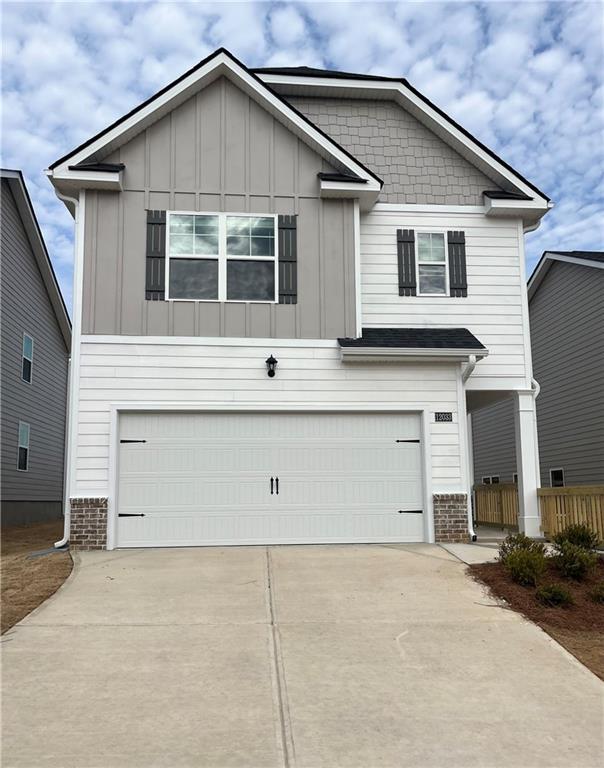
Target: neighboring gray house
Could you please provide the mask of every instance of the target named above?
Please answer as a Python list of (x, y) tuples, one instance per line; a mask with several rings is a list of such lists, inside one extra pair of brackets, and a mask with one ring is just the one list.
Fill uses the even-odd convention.
[(1, 242), (0, 252), (1, 314), (1, 515), (2, 526), (27, 523), (61, 517), (62, 513), (68, 367), (71, 341), (71, 324), (21, 172), (2, 169), (0, 206)]
[(305, 68), (251, 70), (221, 48), (152, 97), (50, 166), (47, 175), (75, 219), (74, 319), (65, 535), (76, 548), (467, 540), (472, 533), (469, 494), (471, 489), (467, 412), (511, 393), (516, 404), (520, 449), (520, 527), (531, 535), (539, 533), (534, 401), (524, 258), (524, 231), (535, 227), (551, 206), (550, 199), (402, 79)]
[[(541, 390), (536, 402), (540, 460), (541, 485), (545, 487), (604, 484), (604, 252), (572, 251), (547, 251), (542, 256), (528, 283), (529, 310), (534, 374)], [(512, 483), (517, 478), (513, 403), (508, 399), (472, 414), (475, 483)]]

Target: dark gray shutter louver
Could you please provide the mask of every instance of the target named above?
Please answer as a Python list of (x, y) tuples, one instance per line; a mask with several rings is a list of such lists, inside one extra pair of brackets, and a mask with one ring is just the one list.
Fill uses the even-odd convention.
[(279, 304), (297, 304), (297, 215), (278, 215), (278, 248)]
[(415, 255), (415, 235), (413, 230), (405, 230), (399, 229), (397, 232), (397, 246), (398, 268), (399, 292), (399, 296), (413, 296), (417, 295), (416, 278)]
[(146, 300), (165, 300), (165, 268), (166, 246), (166, 212), (158, 210), (147, 210), (146, 275)]
[(466, 267), (465, 234), (463, 231), (449, 231), (447, 234), (448, 243), (449, 265), (449, 279), (450, 295), (453, 297), (467, 297), (467, 278)]

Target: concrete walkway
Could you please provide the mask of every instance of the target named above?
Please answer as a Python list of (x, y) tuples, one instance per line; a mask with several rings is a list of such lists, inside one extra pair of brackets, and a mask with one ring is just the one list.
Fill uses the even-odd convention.
[(494, 603), (466, 574), (466, 565), (440, 547), (426, 545), (152, 549), (79, 554), (73, 575), (54, 597), (3, 637), (3, 767), (120, 768), (236, 767), (353, 768), (415, 766), (502, 768), (594, 768), (601, 765), (603, 686), (594, 676), (533, 625)]

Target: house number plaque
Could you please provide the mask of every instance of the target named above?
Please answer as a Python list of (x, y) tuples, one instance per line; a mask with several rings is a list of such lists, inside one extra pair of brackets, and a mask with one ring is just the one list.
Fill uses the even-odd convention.
[(435, 422), (453, 422), (453, 416), (452, 412), (435, 412)]

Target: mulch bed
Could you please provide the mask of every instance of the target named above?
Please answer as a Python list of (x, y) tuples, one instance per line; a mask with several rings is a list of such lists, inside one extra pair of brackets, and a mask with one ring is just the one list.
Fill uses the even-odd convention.
[(542, 579), (542, 584), (556, 583), (561, 584), (572, 594), (574, 605), (563, 608), (546, 607), (537, 601), (534, 588), (521, 586), (513, 582), (502, 564), (498, 562), (473, 565), (468, 568), (472, 576), (487, 585), (494, 596), (506, 601), (510, 607), (537, 624), (555, 639), (604, 681), (604, 605), (595, 603), (589, 596), (590, 591), (600, 582), (604, 580), (604, 561), (600, 560), (595, 571), (582, 582), (562, 578), (553, 563), (548, 563), (548, 570)]
[(63, 524), (60, 520), (27, 526), (18, 526), (1, 529), (1, 555), (0, 559), (2, 607), (1, 618), (1, 633), (5, 632), (26, 616), (49, 597), (61, 586), (72, 570), (73, 562), (68, 551), (54, 551), (48, 554), (33, 558), (29, 555), (52, 547), (54, 542), (62, 538)]

